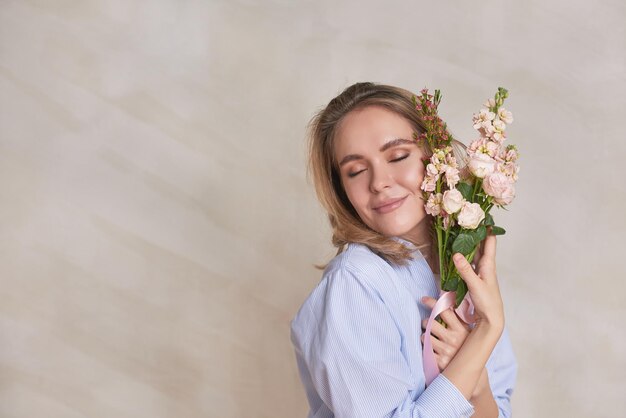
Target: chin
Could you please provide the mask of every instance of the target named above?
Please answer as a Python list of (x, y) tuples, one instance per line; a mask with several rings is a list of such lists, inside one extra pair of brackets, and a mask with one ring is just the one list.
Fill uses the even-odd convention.
[(378, 229), (384, 235), (390, 237), (394, 236), (399, 237), (406, 235), (415, 227), (415, 225), (405, 226), (396, 225), (392, 226), (389, 226)]

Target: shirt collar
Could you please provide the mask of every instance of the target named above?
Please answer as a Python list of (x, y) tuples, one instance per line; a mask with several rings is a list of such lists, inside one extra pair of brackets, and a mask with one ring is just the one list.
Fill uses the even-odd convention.
[(420, 258), (424, 258), (423, 254), (422, 254), (416, 246), (411, 242), (407, 240), (400, 237), (394, 236), (393, 237), (389, 237), (394, 241), (399, 242), (405, 245), (408, 249), (412, 251), (412, 255), (415, 257)]

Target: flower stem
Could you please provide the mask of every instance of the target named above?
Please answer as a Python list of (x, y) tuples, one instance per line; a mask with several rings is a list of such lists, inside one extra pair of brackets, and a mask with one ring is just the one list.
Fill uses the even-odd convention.
[(439, 267), (440, 281), (442, 289), (446, 279), (447, 279), (444, 269), (443, 264), (443, 259), (442, 236), (441, 231), (442, 227), (441, 222), (441, 218), (437, 216), (437, 223), (436, 227), (437, 237), (438, 252), (439, 258)]
[(476, 194), (482, 184), (482, 179), (478, 178), (477, 178), (474, 184), (474, 187), (472, 195), (472, 200), (474, 203)]

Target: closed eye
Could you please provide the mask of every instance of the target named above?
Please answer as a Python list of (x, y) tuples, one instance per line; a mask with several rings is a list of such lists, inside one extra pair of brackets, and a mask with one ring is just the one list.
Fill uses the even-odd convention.
[(395, 159), (390, 160), (390, 162), (397, 162), (405, 159), (411, 154), (409, 153), (408, 153), (404, 155)]
[(348, 173), (348, 177), (350, 177), (351, 178), (356, 176), (362, 172), (366, 170), (365, 169), (361, 169), (363, 170), (360, 170), (356, 172), (352, 173)]
[[(410, 152), (406, 154), (401, 156), (397, 158), (390, 160), (390, 162), (398, 162), (407, 158), (410, 156)], [(351, 178), (352, 178), (356, 176), (366, 170), (367, 169), (363, 169), (353, 173), (348, 173), (348, 177)]]

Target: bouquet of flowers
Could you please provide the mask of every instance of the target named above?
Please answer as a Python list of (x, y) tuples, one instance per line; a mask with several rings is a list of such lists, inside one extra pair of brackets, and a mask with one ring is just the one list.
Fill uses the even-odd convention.
[(433, 96), (424, 88), (419, 96), (413, 96), (413, 104), (425, 123), (425, 132), (412, 134), (417, 141), (427, 141), (434, 154), (424, 161), (427, 170), (421, 186), (424, 195), (426, 212), (434, 217), (434, 230), (438, 248), (440, 277), (442, 290), (455, 293), (455, 306), (459, 307), (467, 292), (467, 287), (454, 266), (452, 255), (457, 252), (462, 253), (471, 264), (478, 247), (487, 234), (487, 227), (491, 227), (492, 234), (499, 235), (506, 233), (503, 228), (496, 226), (490, 211), (494, 206), (503, 207), (511, 203), (515, 196), (515, 184), (518, 178), (519, 167), (517, 163), (518, 151), (514, 145), (503, 145), (507, 135), (506, 127), (513, 122), (513, 115), (502, 106), (508, 95), (507, 89), (499, 87), (494, 99), (487, 100), (480, 112), (473, 116), (474, 129), (478, 131), (479, 137), (472, 142), (466, 150), (465, 161), (457, 161), (452, 152), (454, 143), (452, 135), (448, 131), (446, 125), (438, 115), (437, 109), (441, 99), (440, 91), (436, 89)]

